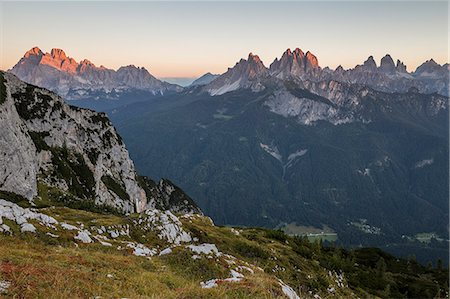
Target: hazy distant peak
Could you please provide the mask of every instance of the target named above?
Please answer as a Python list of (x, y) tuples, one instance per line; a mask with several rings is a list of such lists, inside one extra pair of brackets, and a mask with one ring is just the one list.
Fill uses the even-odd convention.
[(216, 74), (213, 74), (209, 72), (194, 80), (190, 85), (190, 86), (194, 86), (207, 85), (221, 75)]

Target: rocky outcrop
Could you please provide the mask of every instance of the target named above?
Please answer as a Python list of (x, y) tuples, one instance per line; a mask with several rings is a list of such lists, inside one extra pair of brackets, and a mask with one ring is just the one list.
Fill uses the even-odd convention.
[(242, 88), (249, 88), (253, 91), (259, 91), (264, 89), (262, 82), (270, 73), (258, 56), (251, 53), (249, 53), (247, 60), (241, 59), (233, 68), (229, 68), (228, 71), (217, 78), (209, 84), (204, 87), (204, 90), (213, 95), (219, 95)]
[(49, 89), (56, 92), (62, 96), (69, 96), (74, 99), (76, 94), (74, 91), (89, 90), (102, 90), (109, 92), (113, 90), (134, 89), (143, 90), (158, 94), (181, 91), (183, 89), (179, 86), (160, 81), (153, 76), (144, 68), (140, 68), (133, 66), (122, 67), (115, 71), (102, 66), (98, 67), (88, 60), (84, 59), (79, 63), (72, 58), (68, 57), (64, 51), (60, 49), (52, 49), (50, 53), (43, 53), (38, 47), (34, 47), (25, 53), (23, 57), (10, 71), (22, 80), (28, 83)]
[(270, 66), (270, 74), (276, 77), (281, 79), (285, 79), (291, 77), (297, 77), (304, 78), (316, 75), (320, 69), (317, 57), (308, 51), (305, 55), (302, 50), (297, 47), (292, 53), (290, 49), (288, 49), (284, 52), (280, 60), (276, 59)]
[(386, 56), (385, 56), (381, 59), (381, 63), (379, 69), (382, 72), (387, 73), (391, 73), (389, 74), (395, 73), (396, 70), (394, 62), (392, 58), (388, 53)]
[[(160, 200), (166, 199), (167, 192), (156, 188), (150, 197), (138, 181), (134, 165), (121, 139), (105, 114), (69, 106), (59, 97), (48, 90), (26, 84), (13, 75), (6, 73), (1, 73), (6, 91), (6, 97), (0, 107), (0, 153), (0, 190), (16, 193), (30, 200), (41, 195), (38, 191), (37, 184), (58, 190), (63, 201), (79, 200), (97, 205), (110, 207), (125, 213), (138, 212), (159, 207), (170, 209), (170, 202), (159, 203)], [(194, 212), (198, 211), (193, 201), (185, 195), (190, 200), (189, 207)], [(182, 210), (183, 201), (174, 209)], [(178, 188), (179, 194), (184, 194)]]
[(156, 207), (161, 210), (166, 210), (170, 211), (174, 213), (189, 214), (202, 214), (202, 212), (191, 198), (179, 188), (170, 181), (166, 179), (162, 179), (157, 183), (150, 179), (150, 178), (142, 176), (138, 178), (140, 184), (144, 189), (148, 198), (152, 199), (152, 201), (156, 203)]

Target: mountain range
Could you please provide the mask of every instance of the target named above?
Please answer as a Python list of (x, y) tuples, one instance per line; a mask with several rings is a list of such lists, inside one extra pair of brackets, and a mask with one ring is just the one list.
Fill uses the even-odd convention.
[(406, 92), (417, 89), (421, 93), (436, 93), (448, 96), (449, 64), (440, 65), (431, 59), (423, 63), (412, 73), (407, 72), (406, 67), (399, 59), (396, 65), (390, 55), (383, 56), (378, 67), (371, 55), (363, 64), (351, 69), (345, 70), (340, 66), (333, 70), (327, 67), (322, 69), (319, 65), (317, 57), (309, 51), (305, 53), (297, 47), (294, 51), (287, 49), (282, 55), (280, 59), (276, 59), (271, 63), (269, 68), (265, 67), (257, 55), (250, 53), (247, 60), (242, 59), (232, 68), (208, 84), (204, 89), (212, 95), (218, 95), (241, 88), (250, 88), (256, 92), (262, 89), (261, 83), (269, 77), (283, 80), (320, 82), (332, 80), (343, 83), (364, 85), (380, 91), (391, 92)]
[[(168, 177), (195, 198), (202, 210), (219, 224), (276, 227), (302, 234), (310, 230), (328, 233), (347, 246), (379, 246), (399, 255), (415, 254), (419, 260), (426, 261), (432, 256), (447, 259), (448, 221), (448, 64), (439, 65), (431, 59), (410, 73), (400, 60), (395, 64), (389, 54), (382, 58), (379, 67), (371, 56), (362, 64), (348, 70), (323, 68), (314, 54), (297, 49), (293, 51), (288, 49), (267, 68), (258, 56), (251, 53), (219, 76), (206, 76), (207, 80), (175, 92), (141, 96), (137, 103), (104, 107), (121, 134), (139, 171), (152, 178)], [(87, 96), (83, 104), (95, 109), (95, 102)], [(426, 244), (421, 241), (423, 235), (429, 236)], [(69, 103), (80, 103), (81, 99)]]
[(67, 56), (63, 50), (59, 49), (52, 49), (50, 53), (43, 53), (38, 47), (34, 47), (25, 53), (18, 63), (9, 71), (28, 83), (52, 90), (69, 99), (77, 99), (85, 97), (92, 91), (102, 91), (107, 94), (113, 92), (117, 93), (126, 90), (134, 89), (138, 90), (147, 91), (153, 94), (163, 94), (169, 92), (176, 92), (182, 89), (180, 86), (171, 84), (158, 80), (145, 69), (131, 65), (121, 67), (116, 71), (103, 66), (97, 67), (93, 63), (86, 59), (78, 62)]
[[(408, 72), (406, 66), (398, 59), (395, 65), (393, 60), (389, 54), (383, 57), (378, 67), (371, 55), (363, 64), (351, 69), (345, 70), (340, 66), (333, 70), (327, 67), (321, 69), (317, 57), (309, 51), (305, 53), (297, 47), (294, 51), (287, 49), (282, 55), (280, 59), (276, 58), (267, 69), (257, 55), (250, 54), (247, 60), (241, 59), (237, 64), (222, 75), (205, 74), (193, 82), (190, 86), (210, 85), (206, 88), (212, 94), (216, 95), (239, 88), (251, 87), (257, 91), (259, 79), (268, 76), (275, 77), (280, 79), (307, 80), (318, 82), (326, 80), (332, 80), (340, 82), (365, 85), (381, 91), (392, 92), (406, 92), (411, 88), (417, 88), (419, 92), (426, 93), (436, 92), (443, 95), (448, 95), (448, 64), (440, 65), (431, 59), (423, 63), (413, 72)], [(95, 99), (104, 98), (117, 100), (121, 92), (133, 90), (145, 91), (155, 95), (160, 95), (184, 90), (181, 86), (171, 84), (158, 80), (145, 69), (132, 65), (120, 67), (117, 71), (102, 66), (98, 67), (87, 59), (77, 62), (72, 58), (68, 57), (62, 49), (53, 48), (50, 53), (44, 53), (38, 47), (34, 47), (25, 53), (16, 65), (9, 71), (28, 83), (37, 85), (54, 91), (69, 100), (90, 98), (96, 91)]]

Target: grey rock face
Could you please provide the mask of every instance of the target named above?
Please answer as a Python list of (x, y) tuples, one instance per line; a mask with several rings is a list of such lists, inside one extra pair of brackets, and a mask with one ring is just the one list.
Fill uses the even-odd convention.
[[(101, 204), (116, 208), (124, 212), (140, 212), (153, 204), (148, 202), (144, 191), (137, 183), (134, 166), (124, 145), (106, 116), (89, 110), (80, 109), (66, 105), (62, 99), (47, 90), (28, 85), (9, 74), (4, 74), (8, 93), (6, 102), (0, 107), (2, 113), (0, 114), (2, 133), (2, 138), (9, 141), (7, 147), (2, 148), (2, 152), (10, 152), (10, 162), (1, 164), (2, 179), (8, 181), (8, 174), (14, 170), (14, 178), (10, 179), (15, 184), (7, 188), (3, 185), (2, 189), (21, 194), (30, 199), (37, 194), (36, 189), (38, 175), (44, 183), (68, 191), (78, 190), (77, 196), (83, 199), (88, 199), (91, 194), (97, 204)], [(105, 181), (106, 176), (112, 180), (124, 190), (125, 196), (114, 190)], [(60, 175), (67, 172), (71, 173), (69, 177)]]
[(27, 133), (28, 129), (17, 113), (14, 102), (11, 98), (9, 89), (5, 89), (7, 93), (5, 102), (0, 105), (0, 154), (0, 189), (3, 190), (16, 193), (30, 199), (37, 195), (37, 188), (36, 177), (38, 170), (38, 162), (36, 158), (36, 150), (34, 144)]
[(60, 97), (45, 89), (26, 84), (13, 75), (1, 72), (2, 86), (6, 88), (6, 97), (0, 103), (0, 190), (11, 192), (21, 195), (32, 201), (38, 194), (37, 184), (41, 184), (61, 190), (65, 195), (78, 200), (91, 201), (97, 205), (111, 207), (125, 213), (140, 212), (145, 210), (158, 208), (175, 212), (202, 213), (193, 201), (181, 190), (168, 181), (161, 181), (159, 185), (152, 183), (149, 193), (146, 182), (140, 182), (126, 148), (121, 139), (105, 114), (100, 113), (67, 105)]
[(381, 59), (381, 63), (379, 69), (381, 72), (388, 73), (394, 73), (396, 69), (395, 68), (394, 62), (390, 55), (388, 54)]

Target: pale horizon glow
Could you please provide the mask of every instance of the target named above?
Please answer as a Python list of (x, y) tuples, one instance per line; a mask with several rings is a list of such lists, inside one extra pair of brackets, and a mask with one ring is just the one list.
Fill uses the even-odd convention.
[(224, 72), (242, 58), (246, 59), (249, 52), (259, 55), (267, 67), (287, 49), (299, 47), (305, 52), (309, 50), (317, 56), (321, 67), (335, 68), (340, 65), (347, 69), (362, 63), (372, 54), (378, 65), (383, 56), (389, 52), (395, 62), (398, 58), (407, 65), (408, 71), (412, 71), (423, 62), (432, 58), (439, 64), (448, 63), (448, 2), (311, 2), (300, 1), (296, 2), (43, 2), (0, 2), (0, 69), (6, 70), (12, 68), (28, 49), (37, 46), (44, 52), (49, 52), (53, 48), (60, 48), (78, 62), (86, 58), (98, 66), (102, 65), (114, 69), (127, 65), (143, 66), (153, 75), (159, 78), (196, 78), (208, 72), (219, 74)]

